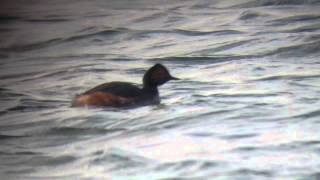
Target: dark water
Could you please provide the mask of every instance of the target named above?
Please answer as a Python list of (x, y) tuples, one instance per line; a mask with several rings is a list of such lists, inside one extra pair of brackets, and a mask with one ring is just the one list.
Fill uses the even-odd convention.
[[(0, 179), (185, 179), (288, 180), (320, 180), (320, 1), (279, 0), (201, 1), (128, 1), (86, 0), (54, 1), (26, 0), (12, 1), (1, 1), (0, 12), (0, 103)], [(159, 89), (163, 102), (159, 105), (126, 110), (108, 109), (70, 108), (70, 100), (74, 95), (98, 84), (117, 80), (139, 83), (145, 70), (156, 63), (162, 63), (170, 69), (172, 74), (184, 80), (167, 83)]]

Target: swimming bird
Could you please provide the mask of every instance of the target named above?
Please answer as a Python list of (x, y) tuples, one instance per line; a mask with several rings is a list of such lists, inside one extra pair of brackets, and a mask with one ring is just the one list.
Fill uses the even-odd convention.
[(111, 82), (102, 84), (88, 90), (80, 95), (76, 95), (72, 102), (72, 106), (79, 107), (83, 106), (106, 107), (123, 107), (142, 106), (156, 104), (160, 104), (160, 99), (159, 95), (158, 86), (160, 86), (171, 80), (178, 80), (178, 78), (171, 76), (169, 72), (166, 67), (161, 64), (156, 64), (146, 71), (143, 77), (143, 83), (142, 88), (127, 82)]

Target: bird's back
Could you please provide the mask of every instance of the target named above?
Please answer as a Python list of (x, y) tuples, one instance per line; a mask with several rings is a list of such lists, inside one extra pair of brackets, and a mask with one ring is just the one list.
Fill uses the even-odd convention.
[(130, 83), (122, 82), (111, 82), (109, 83), (105, 83), (97, 86), (75, 97), (72, 104), (74, 106), (110, 106), (117, 107), (134, 106), (138, 106), (152, 104), (156, 104), (160, 103), (159, 95), (157, 90), (153, 91), (142, 89)]
[(97, 86), (89, 90), (84, 93), (82, 93), (86, 95), (95, 92), (100, 92), (114, 94), (114, 95), (123, 97), (128, 98), (136, 97), (141, 95), (142, 93), (142, 89), (130, 83), (124, 82), (111, 82), (109, 83), (105, 83)]

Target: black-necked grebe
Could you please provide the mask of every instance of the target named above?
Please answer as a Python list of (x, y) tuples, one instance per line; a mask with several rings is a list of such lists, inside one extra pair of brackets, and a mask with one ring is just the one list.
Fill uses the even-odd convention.
[(140, 88), (130, 83), (124, 82), (115, 82), (105, 83), (97, 86), (77, 96), (73, 99), (72, 106), (81, 106), (112, 107), (118, 107), (139, 106), (155, 104), (160, 104), (159, 92), (157, 87), (165, 83), (170, 80), (178, 80), (178, 78), (171, 76), (168, 70), (161, 64), (157, 64), (152, 67), (144, 74), (143, 81), (143, 86), (144, 87)]

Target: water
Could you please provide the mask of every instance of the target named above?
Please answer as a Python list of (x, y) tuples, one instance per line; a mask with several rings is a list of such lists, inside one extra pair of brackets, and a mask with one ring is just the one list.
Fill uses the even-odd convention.
[[(252, 0), (230, 1), (177, 1), (114, 1), (96, 0), (64, 1), (60, 0), (48, 1), (13, 1), (5, 0), (0, 3), (0, 79), (0, 171), (1, 179), (212, 179), (223, 180), (228, 179), (247, 180), (282, 179), (313, 180), (320, 179), (320, 35), (320, 1)], [(155, 63), (161, 63), (168, 67), (173, 75), (184, 79), (168, 83), (160, 88), (162, 104), (126, 110), (112, 109), (70, 108), (70, 102), (73, 96), (101, 83), (113, 81), (125, 81), (140, 83), (144, 72)]]

